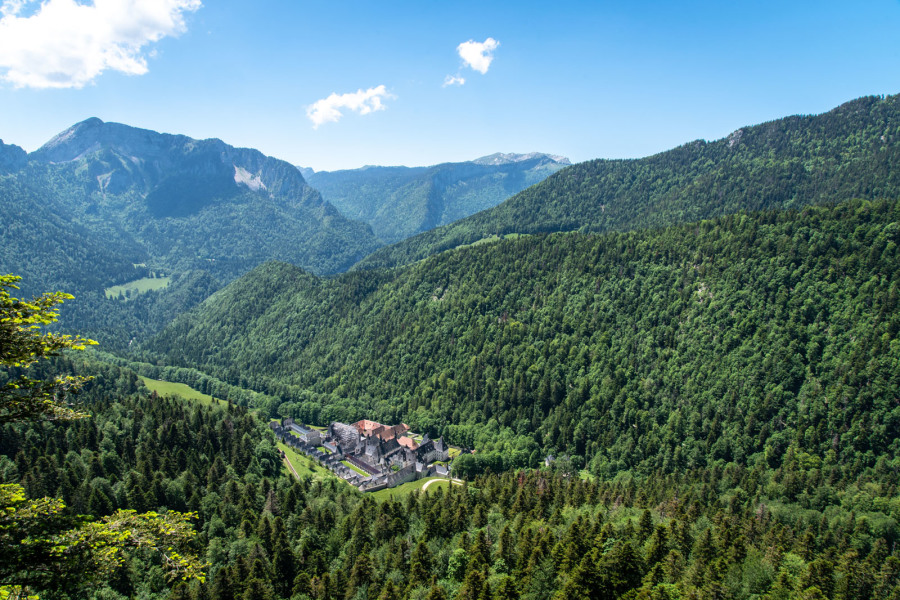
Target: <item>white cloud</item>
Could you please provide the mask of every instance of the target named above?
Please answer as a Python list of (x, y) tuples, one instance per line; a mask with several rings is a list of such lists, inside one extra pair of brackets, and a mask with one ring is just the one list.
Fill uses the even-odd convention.
[(386, 108), (382, 101), (386, 99), (394, 98), (394, 96), (388, 93), (384, 85), (379, 86), (365, 90), (360, 89), (356, 92), (339, 95), (334, 93), (324, 99), (319, 100), (307, 107), (307, 116), (313, 123), (313, 127), (316, 128), (326, 122), (338, 122), (343, 115), (340, 109), (347, 109), (363, 115), (382, 110)]
[(50, 88), (79, 88), (91, 82), (107, 69), (140, 76), (148, 71), (144, 47), (165, 37), (185, 32), (185, 13), (195, 11), (201, 7), (201, 0), (94, 0), (88, 3), (80, 3), (73, 0), (44, 0), (33, 14), (22, 16), (24, 7), (35, 0), (0, 0), (0, 77), (17, 87)]
[(500, 45), (498, 41), (490, 37), (483, 42), (476, 42), (472, 40), (459, 44), (457, 48), (459, 55), (466, 64), (466, 65), (483, 74), (486, 74), (493, 59), (493, 51), (497, 49)]
[(9, 15), (17, 15), (21, 12), (25, 5), (34, 0), (8, 0), (0, 6), (0, 15), (5, 17)]
[(445, 79), (442, 87), (447, 87), (453, 85), (460, 85), (460, 86), (465, 84), (465, 78), (458, 75), (455, 76), (447, 75)]

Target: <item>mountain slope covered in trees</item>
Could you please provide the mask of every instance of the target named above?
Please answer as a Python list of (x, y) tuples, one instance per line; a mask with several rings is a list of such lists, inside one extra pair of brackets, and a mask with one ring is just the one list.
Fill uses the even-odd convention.
[(516, 193), (540, 181), (571, 163), (565, 158), (538, 153), (524, 154), (497, 154), (462, 163), (448, 163), (427, 167), (365, 167), (360, 169), (329, 172), (312, 172), (305, 176), (307, 181), (346, 216), (369, 223), (378, 238), (386, 243), (392, 243), (494, 206)]
[(896, 403), (900, 369), (900, 255), (900, 208), (896, 201), (857, 201), (793, 211), (741, 214), (658, 230), (599, 235), (571, 234), (536, 235), (445, 253), (396, 271), (356, 272), (321, 280), (286, 264), (270, 263), (238, 280), (177, 321), (152, 342), (149, 357), (199, 369), (227, 381), (246, 385), (285, 400), (278, 412), (316, 423), (367, 418), (409, 424), (479, 451), (472, 470), (533, 465), (548, 451), (567, 452), (604, 477), (628, 470), (643, 473), (709, 466), (719, 461), (776, 465), (789, 447), (862, 467), (899, 451), (900, 408)]
[[(204, 405), (150, 396), (133, 372), (72, 355), (34, 365), (31, 376), (94, 375), (80, 396), (91, 418), (72, 422), (13, 423), (0, 426), (0, 484), (22, 486), (29, 498), (56, 497), (68, 507), (62, 517), (105, 516), (119, 509), (195, 512), (192, 552), (205, 558), (207, 578), (185, 583), (165, 577), (165, 570), (147, 554), (132, 552), (110, 573), (34, 572), (17, 568), (35, 547), (23, 543), (8, 510), (0, 514), (0, 592), (17, 583), (47, 599), (300, 600), (519, 600), (707, 598), (864, 600), (900, 597), (898, 409), (898, 202), (854, 201), (800, 212), (744, 214), (658, 231), (603, 235), (559, 234), (526, 237), (437, 256), (407, 269), (321, 279), (284, 264), (270, 263), (214, 295), (227, 334), (243, 321), (277, 334), (248, 351), (281, 351), (276, 340), (308, 319), (308, 341), (292, 338), (288, 344), (315, 345), (317, 314), (327, 314), (348, 329), (345, 338), (332, 338), (331, 356), (309, 367), (326, 370), (331, 362), (383, 357), (403, 376), (419, 355), (434, 361), (455, 360), (480, 343), (483, 350), (456, 366), (414, 364), (431, 389), (429, 410), (475, 411), (481, 453), (456, 458), (453, 471), (471, 482), (377, 499), (359, 492), (300, 458), (297, 479), (283, 468), (271, 433), (260, 416), (224, 401)], [(550, 468), (474, 475), (479, 469), (502, 469), (522, 461), (527, 439), (509, 437), (505, 414), (546, 399), (553, 418), (578, 419), (584, 401), (590, 436), (612, 446), (591, 460), (592, 475), (575, 476), (581, 456), (559, 456)], [(335, 402), (322, 413), (372, 415), (371, 407), (344, 403), (333, 393), (310, 394), (282, 411), (315, 416), (315, 402)], [(548, 374), (548, 398), (519, 387)], [(268, 284), (256, 298), (239, 298), (251, 279)], [(474, 404), (462, 391), (483, 374), (486, 378)], [(385, 347), (366, 350), (372, 333), (380, 333)], [(464, 426), (447, 428), (450, 435), (467, 436)], [(515, 274), (530, 273), (525, 291)], [(375, 374), (370, 363), (353, 375)], [(387, 402), (373, 409), (398, 414)]]
[(699, 140), (650, 157), (634, 160), (596, 160), (577, 164), (524, 191), (496, 207), (379, 250), (362, 261), (356, 268), (376, 268), (406, 264), (441, 251), (497, 235), (579, 230), (585, 232), (620, 231), (682, 223), (747, 210), (786, 208), (855, 198), (900, 197), (900, 96), (858, 98), (822, 115), (790, 117), (737, 130), (726, 138), (711, 143)]
[(234, 148), (218, 140), (198, 140), (89, 119), (64, 131), (28, 157), (30, 168), (13, 174), (14, 180), (37, 187), (71, 218), (111, 244), (130, 245), (143, 261), (168, 271), (202, 268), (222, 277), (233, 278), (265, 260), (275, 258), (288, 261), (320, 274), (338, 271), (377, 246), (366, 225), (346, 220), (304, 181), (296, 167), (249, 149)]
[[(221, 285), (269, 259), (285, 260), (319, 274), (343, 270), (379, 245), (366, 224), (346, 219), (305, 182), (296, 167), (252, 150), (234, 148), (218, 140), (196, 140), (90, 119), (67, 129), (31, 155), (12, 145), (0, 145), (0, 271), (22, 275), (24, 295), (50, 289), (65, 289), (77, 297), (64, 308), (64, 326), (101, 339), (109, 348), (124, 349), (132, 339), (156, 331), (180, 311), (190, 307)], [(105, 288), (146, 277), (152, 273), (173, 276), (170, 286), (127, 303), (105, 298)]]
[[(91, 572), (58, 580), (44, 572), (49, 588), (0, 561), (0, 586), (28, 580), (43, 598), (234, 600), (241, 598), (313, 600), (341, 599), (489, 600), (725, 597), (739, 600), (805, 598), (849, 599), (893, 598), (900, 594), (900, 564), (896, 458), (882, 456), (870, 467), (835, 460), (833, 452), (822, 459), (791, 446), (775, 469), (762, 462), (751, 468), (723, 462), (670, 475), (658, 469), (645, 478), (623, 475), (612, 481), (572, 477), (571, 464), (558, 460), (553, 469), (480, 476), (467, 485), (443, 485), (383, 500), (364, 495), (325, 472), (310, 472), (311, 464), (299, 458), (299, 480), (283, 468), (269, 429), (247, 409), (221, 402), (206, 406), (150, 396), (130, 371), (68, 358), (40, 365), (45, 375), (72, 372), (96, 376), (81, 396), (92, 418), (67, 422), (0, 425), (0, 483), (22, 485), (31, 499), (46, 495), (64, 501), (69, 514), (107, 515), (118, 509), (195, 511), (193, 550), (207, 561), (205, 582), (166, 580), (163, 568), (138, 552), (102, 578)], [(16, 530), (0, 529), (0, 552), (27, 553), (27, 547), (5, 545)]]

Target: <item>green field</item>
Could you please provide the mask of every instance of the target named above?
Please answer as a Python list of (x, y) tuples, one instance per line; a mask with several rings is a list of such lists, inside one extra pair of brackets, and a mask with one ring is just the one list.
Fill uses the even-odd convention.
[(357, 467), (348, 461), (343, 461), (339, 462), (359, 474), (365, 477), (369, 477), (369, 473), (368, 473), (361, 469)]
[[(377, 491), (370, 494), (373, 498), (379, 501), (385, 501), (392, 498), (401, 499), (416, 491), (421, 490), (429, 481), (436, 480), (436, 483), (430, 485), (424, 493), (430, 493), (435, 491), (439, 488), (446, 488), (451, 484), (449, 480), (443, 478), (431, 477), (415, 481), (406, 483), (396, 487)], [(453, 485), (460, 485), (455, 483)]]
[(161, 396), (176, 396), (187, 400), (198, 401), (206, 405), (212, 405), (216, 404), (211, 396), (200, 392), (184, 384), (156, 380), (141, 376), (141, 380), (143, 381), (147, 388)]
[(495, 234), (475, 241), (471, 243), (458, 245), (453, 249), (461, 249), (479, 246), (485, 244), (492, 243), (504, 240), (514, 240), (531, 234), (509, 233), (510, 234), (499, 235)]
[(278, 443), (276, 447), (284, 452), (288, 460), (300, 477), (317, 475), (334, 477), (333, 473), (327, 469), (323, 467), (316, 461), (298, 453), (290, 447), (282, 443)]
[(331, 454), (332, 452), (327, 448), (323, 446), (319, 446), (318, 445), (317, 450), (326, 454)]
[(171, 277), (159, 277), (155, 278), (144, 278), (107, 288), (104, 290), (107, 298), (113, 299), (118, 298), (120, 294), (124, 295), (127, 299), (129, 295), (132, 297), (149, 291), (163, 289), (169, 285)]

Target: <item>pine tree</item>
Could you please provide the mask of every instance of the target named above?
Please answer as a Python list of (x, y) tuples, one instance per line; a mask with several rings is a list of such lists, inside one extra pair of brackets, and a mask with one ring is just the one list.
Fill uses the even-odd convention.
[(431, 553), (423, 540), (419, 540), (412, 554), (410, 562), (410, 572), (408, 590), (427, 584), (431, 577), (433, 560)]
[(399, 593), (398, 593), (392, 580), (389, 579), (382, 590), (380, 595), (378, 596), (378, 600), (401, 600)]
[(363, 553), (359, 554), (351, 570), (349, 579), (344, 597), (348, 600), (352, 599), (357, 593), (359, 589), (369, 585), (373, 580), (374, 576), (374, 572), (368, 552), (368, 547), (366, 547)]
[(226, 567), (217, 571), (212, 583), (212, 588), (210, 596), (210, 600), (235, 600), (235, 589), (232, 581), (230, 569)]

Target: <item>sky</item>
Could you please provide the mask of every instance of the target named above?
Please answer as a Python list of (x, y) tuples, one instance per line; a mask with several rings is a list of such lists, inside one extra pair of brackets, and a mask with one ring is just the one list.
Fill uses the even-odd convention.
[(545, 152), (569, 157), (573, 161), (647, 156), (696, 139), (716, 140), (741, 127), (796, 114), (818, 114), (859, 96), (900, 93), (900, 0), (739, 2), (570, 0), (566, 2), (417, 0), (303, 2), (295, 0), (0, 0), (0, 139), (32, 151), (66, 128), (89, 117), (200, 139), (214, 137), (319, 171), (378, 165), (415, 166), (469, 160), (496, 152)]

